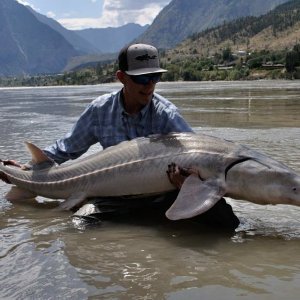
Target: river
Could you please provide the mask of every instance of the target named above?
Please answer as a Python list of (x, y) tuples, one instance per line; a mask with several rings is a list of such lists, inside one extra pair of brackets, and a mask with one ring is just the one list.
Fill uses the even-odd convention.
[[(228, 299), (280, 299), (291, 300), (298, 299), (300, 291), (300, 208), (289, 206), (262, 206), (226, 198), (241, 221), (240, 225), (233, 233), (201, 226), (175, 225), (171, 222), (122, 222), (106, 221), (94, 226), (77, 226), (72, 221), (70, 212), (53, 211), (45, 201), (11, 203), (3, 198), (9, 187), (0, 181), (0, 299), (167, 299), (171, 300)], [(286, 164), (300, 173), (300, 81), (254, 81), (250, 82), (196, 82), (158, 83), (157, 91), (171, 100), (178, 106), (183, 115), (196, 131), (236, 141), (261, 151)], [(99, 95), (120, 88), (118, 83), (91, 86), (23, 88), (0, 88), (0, 158), (27, 162), (30, 158), (24, 146), (24, 141), (29, 140), (43, 148), (67, 132), (87, 104)], [(100, 146), (93, 146), (90, 151), (97, 151)]]

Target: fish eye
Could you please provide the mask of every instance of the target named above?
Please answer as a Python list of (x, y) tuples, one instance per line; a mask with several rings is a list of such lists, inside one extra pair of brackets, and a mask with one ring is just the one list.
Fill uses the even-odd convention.
[(295, 192), (297, 192), (297, 188), (295, 186), (292, 190)]

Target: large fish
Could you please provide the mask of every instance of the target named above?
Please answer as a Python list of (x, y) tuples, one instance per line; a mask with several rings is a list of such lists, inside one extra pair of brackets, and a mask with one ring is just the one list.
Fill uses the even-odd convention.
[(82, 159), (78, 159), (71, 164), (51, 167), (46, 163), (48, 159), (39, 148), (29, 143), (27, 145), (32, 154), (33, 170), (24, 170), (0, 164), (0, 177), (15, 185), (6, 197), (10, 200), (32, 198), (38, 195), (49, 198), (66, 200), (60, 205), (64, 209), (70, 209), (90, 197), (111, 197), (162, 194), (176, 189), (171, 183), (166, 172), (168, 165), (173, 163), (185, 168), (191, 168), (198, 171), (200, 176), (192, 174), (184, 181), (177, 198), (165, 214), (168, 218), (174, 220), (194, 217), (208, 210), (224, 196), (248, 201), (260, 204), (287, 204), (300, 206), (300, 176), (294, 171), (285, 165), (245, 146), (233, 142), (210, 136), (198, 134), (179, 133), (138, 139), (124, 142)]

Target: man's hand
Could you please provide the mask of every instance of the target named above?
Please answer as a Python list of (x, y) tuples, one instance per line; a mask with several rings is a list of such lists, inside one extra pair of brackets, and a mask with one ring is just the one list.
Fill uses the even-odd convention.
[[(29, 168), (25, 165), (23, 165), (18, 162), (14, 160), (1, 160), (0, 158), (0, 163), (1, 163), (5, 166), (13, 166), (19, 168), (23, 170), (28, 170)], [(11, 184), (11, 183), (8, 178), (6, 174), (2, 172), (0, 172), (0, 180), (4, 181), (6, 183)]]
[(15, 160), (0, 160), (0, 163), (2, 163), (6, 166), (13, 166), (19, 168), (21, 168), (23, 170), (29, 170), (33, 168), (31, 166), (30, 163), (25, 164), (21, 164)]
[(193, 174), (199, 177), (200, 180), (203, 180), (200, 175), (199, 171), (195, 169), (191, 168), (183, 168), (175, 164), (176, 163), (171, 163), (168, 167), (167, 174), (170, 181), (177, 189), (179, 189), (183, 186), (182, 185), (187, 177)]
[(14, 160), (0, 160), (1, 163), (4, 163), (2, 164), (6, 166), (8, 165), (17, 167), (22, 168), (22, 165), (18, 162)]

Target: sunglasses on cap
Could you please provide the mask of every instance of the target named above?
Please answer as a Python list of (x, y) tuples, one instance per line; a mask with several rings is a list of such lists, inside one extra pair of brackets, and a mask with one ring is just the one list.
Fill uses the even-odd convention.
[(137, 84), (146, 85), (150, 83), (151, 82), (155, 84), (159, 82), (161, 78), (161, 73), (155, 73), (157, 74), (152, 74), (134, 75), (130, 75), (131, 80)]

